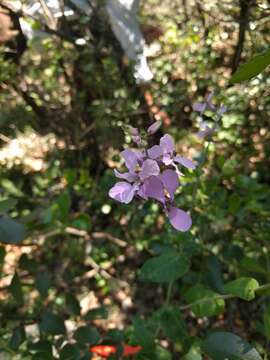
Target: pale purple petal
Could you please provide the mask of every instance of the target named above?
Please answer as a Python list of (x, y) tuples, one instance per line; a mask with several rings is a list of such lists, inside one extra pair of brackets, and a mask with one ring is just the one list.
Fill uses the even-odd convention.
[(132, 135), (131, 137), (133, 142), (137, 144), (139, 146), (141, 144), (142, 140), (140, 136), (138, 135), (139, 136), (135, 135)]
[(195, 169), (196, 168), (196, 164), (192, 161), (184, 157), (179, 156), (175, 156), (174, 159), (174, 161), (182, 165), (187, 168), (191, 169)]
[(198, 132), (197, 135), (199, 138), (203, 138), (211, 136), (215, 132), (215, 128), (210, 128), (208, 125), (205, 129)]
[(132, 185), (126, 182), (118, 182), (111, 188), (109, 192), (109, 196), (113, 199), (119, 201), (119, 202), (127, 204), (131, 202), (138, 188), (138, 186), (136, 185)]
[(169, 134), (165, 134), (160, 140), (160, 145), (162, 148), (164, 153), (168, 153), (172, 154), (174, 152), (175, 148), (173, 139)]
[(151, 176), (144, 182), (144, 193), (147, 197), (160, 201), (161, 203), (165, 203), (165, 196), (163, 186), (161, 182), (158, 178), (159, 177)]
[(121, 156), (124, 158), (125, 162), (126, 165), (130, 172), (134, 172), (136, 167), (138, 163), (138, 159), (134, 151), (127, 149), (121, 152)]
[(194, 111), (202, 113), (204, 112), (207, 106), (207, 104), (205, 103), (194, 103), (192, 107)]
[(166, 154), (164, 155), (162, 160), (165, 165), (167, 166), (173, 163), (173, 160), (170, 154)]
[(118, 178), (126, 180), (129, 182), (132, 182), (136, 180), (137, 176), (135, 173), (128, 172), (122, 173), (119, 172), (119, 171), (115, 169), (114, 172), (115, 176)]
[(144, 152), (143, 152), (139, 150), (135, 150), (133, 151), (138, 161), (141, 162), (144, 160), (145, 156)]
[(154, 146), (147, 150), (148, 156), (152, 159), (156, 159), (162, 156), (163, 154), (163, 148), (159, 145), (154, 145)]
[(145, 185), (144, 182), (141, 186), (140, 184), (139, 190), (138, 188), (137, 195), (138, 195), (145, 200), (149, 199), (148, 198), (148, 197), (145, 193), (146, 187), (145, 189)]
[(161, 125), (162, 125), (162, 121), (159, 120), (155, 122), (147, 129), (147, 133), (151, 135), (152, 135), (157, 132)]
[(160, 171), (159, 167), (156, 161), (151, 159), (148, 159), (143, 162), (141, 172), (140, 170), (139, 176), (142, 181), (146, 179), (151, 176), (155, 176), (159, 175)]
[(184, 232), (189, 230), (192, 224), (192, 221), (190, 215), (184, 211), (180, 209), (173, 207), (172, 207), (169, 212), (168, 214), (169, 220), (171, 224), (176, 230)]
[(170, 195), (171, 200), (172, 199), (174, 198), (174, 194), (179, 185), (179, 181), (178, 176), (174, 170), (168, 169), (167, 168), (160, 176), (160, 178), (165, 188), (166, 188)]

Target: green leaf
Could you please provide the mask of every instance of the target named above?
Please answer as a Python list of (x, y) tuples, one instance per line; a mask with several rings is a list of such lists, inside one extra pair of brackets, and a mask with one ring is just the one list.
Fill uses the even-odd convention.
[(23, 197), (24, 195), (22, 191), (11, 181), (8, 179), (2, 179), (1, 184), (4, 189), (10, 194), (16, 197)]
[(100, 335), (96, 328), (91, 326), (82, 326), (77, 329), (74, 334), (74, 339), (78, 342), (82, 344), (97, 344), (100, 339)]
[(108, 311), (106, 307), (104, 306), (100, 306), (102, 307), (99, 307), (89, 310), (85, 316), (85, 319), (88, 320), (103, 319), (107, 319), (108, 317)]
[(49, 312), (44, 312), (46, 313), (43, 313), (41, 321), (40, 326), (41, 331), (47, 334), (53, 335), (64, 334), (66, 330), (65, 327), (64, 320), (59, 316), (53, 313)]
[(209, 335), (203, 343), (202, 347), (206, 354), (210, 356), (214, 360), (263, 360), (257, 351), (257, 350), (244, 340), (238, 336), (232, 333), (226, 332), (216, 332)]
[(181, 341), (185, 338), (187, 334), (186, 331), (186, 327), (182, 317), (181, 312), (177, 307), (170, 306), (161, 310), (160, 319), (161, 327), (166, 337), (170, 339), (174, 342)]
[(230, 84), (233, 84), (241, 82), (247, 80), (249, 80), (263, 71), (270, 63), (270, 48), (263, 53), (262, 53), (256, 56), (248, 62), (242, 65), (232, 76), (230, 80)]
[(191, 309), (195, 315), (199, 317), (208, 316), (218, 315), (224, 311), (225, 303), (223, 299), (217, 298), (218, 294), (200, 284), (197, 284), (186, 292), (184, 296), (187, 302), (191, 303), (202, 300), (202, 302), (197, 304), (192, 305)]
[(13, 332), (12, 336), (10, 340), (10, 346), (13, 350), (17, 350), (21, 344), (25, 341), (26, 337), (25, 330), (23, 325), (20, 325), (20, 326), (14, 329)]
[(259, 283), (255, 279), (251, 278), (243, 277), (238, 279), (237, 279), (226, 284), (225, 287), (225, 291), (226, 293), (234, 295), (242, 299), (249, 301), (255, 298), (255, 290), (259, 287)]
[(42, 272), (37, 273), (35, 280), (35, 285), (42, 297), (47, 297), (49, 288), (51, 285), (51, 275), (50, 273), (46, 271), (42, 271)]
[(12, 219), (7, 217), (4, 217), (0, 219), (0, 242), (7, 244), (17, 244), (22, 242), (26, 236), (25, 226), (16, 221)]
[(265, 311), (263, 315), (263, 319), (264, 331), (265, 335), (269, 340), (270, 338), (270, 306), (268, 306)]
[(155, 358), (153, 359), (158, 360), (172, 360), (172, 356), (169, 351), (159, 346), (158, 345), (155, 353)]
[(70, 344), (67, 344), (61, 349), (60, 354), (60, 360), (79, 360), (80, 358), (80, 350), (78, 346)]
[(32, 353), (44, 353), (50, 355), (52, 355), (52, 345), (49, 341), (45, 340), (41, 340), (34, 343), (30, 343), (28, 346), (28, 350)]
[(148, 281), (160, 283), (174, 281), (182, 276), (188, 271), (189, 267), (189, 262), (187, 258), (182, 254), (175, 252), (170, 251), (165, 253), (160, 256), (153, 258), (145, 262), (140, 271), (140, 280)]
[(9, 290), (13, 296), (16, 301), (20, 304), (22, 304), (24, 299), (23, 298), (22, 286), (21, 285), (20, 279), (16, 271), (12, 279), (11, 283), (9, 287)]
[(10, 210), (13, 209), (17, 202), (17, 200), (15, 199), (9, 198), (11, 199), (8, 199), (0, 201), (0, 214), (4, 214)]
[(71, 293), (67, 293), (66, 296), (66, 304), (67, 308), (71, 314), (78, 315), (80, 315), (81, 309), (80, 304), (76, 297), (76, 296)]
[(186, 353), (182, 360), (202, 360), (201, 346), (200, 345), (197, 341), (193, 343), (193, 344), (190, 348), (188, 352), (189, 353)]
[(138, 317), (134, 317), (133, 319), (134, 333), (135, 338), (139, 344), (143, 347), (145, 352), (150, 352), (150, 353), (154, 351), (155, 345), (153, 336), (150, 332), (145, 326), (144, 322), (139, 318)]

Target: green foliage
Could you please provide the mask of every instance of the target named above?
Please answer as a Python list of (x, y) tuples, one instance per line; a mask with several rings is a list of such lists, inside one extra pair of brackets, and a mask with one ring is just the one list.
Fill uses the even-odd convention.
[(269, 49), (253, 58), (248, 62), (241, 66), (240, 67), (233, 75), (230, 80), (230, 83), (233, 84), (252, 79), (254, 77), (262, 72), (270, 63), (270, 47)]
[(26, 231), (24, 225), (10, 218), (4, 217), (0, 219), (0, 242), (8, 244), (17, 244), (23, 241), (26, 236)]
[(202, 347), (206, 354), (210, 356), (214, 360), (263, 360), (257, 351), (254, 347), (253, 347), (247, 342), (238, 336), (232, 333), (226, 332), (219, 332), (209, 335), (206, 339), (202, 344)]
[(225, 291), (229, 294), (231, 294), (248, 301), (253, 300), (255, 297), (255, 293), (256, 289), (260, 286), (256, 279), (250, 278), (240, 278), (226, 284), (225, 287)]
[(74, 334), (74, 337), (77, 342), (83, 344), (93, 344), (97, 343), (100, 339), (100, 336), (98, 332), (94, 327), (88, 326), (81, 326), (83, 327), (79, 327)]
[(185, 255), (181, 253), (178, 253), (174, 251), (168, 251), (158, 257), (153, 258), (146, 261), (140, 271), (140, 280), (155, 282), (160, 283), (173, 281), (179, 278), (185, 274), (188, 270), (189, 266), (189, 262)]
[(62, 317), (51, 312), (50, 312), (45, 311), (42, 315), (40, 326), (40, 330), (45, 333), (51, 335), (55, 335), (64, 334), (66, 330), (65, 327), (64, 320)]
[(208, 316), (212, 316), (217, 315), (223, 312), (224, 310), (225, 303), (223, 299), (219, 298), (218, 294), (200, 284), (197, 284), (187, 291), (184, 296), (186, 300), (190, 303), (194, 303), (191, 308), (195, 315), (199, 317)]

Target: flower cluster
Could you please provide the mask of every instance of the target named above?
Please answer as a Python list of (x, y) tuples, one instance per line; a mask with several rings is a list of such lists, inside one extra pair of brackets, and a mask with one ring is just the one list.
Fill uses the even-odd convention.
[[(193, 110), (200, 113), (199, 114), (200, 118), (199, 123), (200, 130), (197, 134), (199, 138), (203, 138), (210, 137), (214, 134), (218, 127), (218, 123), (222, 116), (227, 110), (227, 108), (223, 105), (222, 105), (218, 107), (214, 105), (212, 101), (213, 93), (210, 93), (207, 98), (205, 102), (201, 103), (195, 103), (193, 106)], [(203, 119), (205, 111), (206, 111), (209, 110), (213, 113), (214, 113), (214, 119), (215, 123), (210, 127), (208, 123)]]
[[(136, 197), (146, 200), (153, 199), (159, 202), (162, 206), (172, 226), (179, 231), (187, 231), (191, 227), (192, 221), (190, 215), (182, 209), (175, 207), (174, 200), (175, 193), (180, 184), (179, 177), (183, 175), (181, 171), (181, 167), (195, 169), (196, 165), (190, 160), (182, 156), (176, 155), (174, 142), (172, 138), (168, 133), (162, 136), (158, 145), (147, 148), (147, 143), (140, 135), (138, 129), (134, 128), (128, 128), (134, 142), (138, 145), (139, 149), (126, 149), (120, 153), (123, 158), (128, 171), (121, 173), (115, 170), (115, 176), (123, 181), (118, 182), (110, 189), (109, 194), (110, 197), (122, 203), (128, 204)], [(147, 129), (148, 136), (154, 134), (158, 129), (161, 124), (156, 122)]]

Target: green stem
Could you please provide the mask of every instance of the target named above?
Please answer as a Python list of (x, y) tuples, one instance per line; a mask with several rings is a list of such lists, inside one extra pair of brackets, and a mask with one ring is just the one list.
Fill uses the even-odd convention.
[[(228, 294), (220, 295), (222, 294), (209, 298), (204, 298), (200, 300), (195, 301), (187, 305), (180, 306), (180, 310), (186, 310), (191, 308), (196, 305), (202, 304), (207, 302), (212, 301), (223, 299), (225, 300), (235, 298), (237, 298), (237, 296), (232, 294)], [(254, 290), (256, 293), (265, 290), (270, 289), (270, 283), (268, 283), (261, 286)]]

